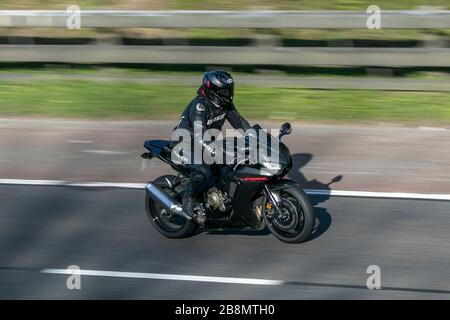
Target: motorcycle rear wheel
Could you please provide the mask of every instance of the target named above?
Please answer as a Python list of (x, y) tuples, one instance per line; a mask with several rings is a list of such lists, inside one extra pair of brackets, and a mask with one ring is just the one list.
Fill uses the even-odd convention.
[[(182, 217), (172, 214), (168, 212), (146, 194), (146, 200), (145, 198), (147, 216), (154, 228), (161, 234), (169, 238), (184, 238), (192, 235), (197, 227), (193, 222), (187, 220)], [(181, 202), (181, 196), (174, 191), (172, 186), (174, 181), (177, 178), (173, 175), (165, 175), (156, 179), (153, 183), (158, 186), (170, 196)]]

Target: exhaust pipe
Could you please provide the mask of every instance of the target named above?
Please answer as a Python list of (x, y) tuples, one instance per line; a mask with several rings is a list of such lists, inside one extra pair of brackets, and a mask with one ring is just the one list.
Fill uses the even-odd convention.
[(148, 195), (152, 200), (157, 201), (160, 205), (173, 214), (178, 215), (188, 220), (192, 220), (192, 218), (183, 212), (181, 205), (174, 199), (166, 194), (163, 190), (156, 185), (152, 183), (148, 183), (145, 187)]

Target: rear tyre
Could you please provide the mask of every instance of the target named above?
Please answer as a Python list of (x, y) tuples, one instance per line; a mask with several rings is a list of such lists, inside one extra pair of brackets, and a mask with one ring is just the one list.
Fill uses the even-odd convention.
[[(169, 238), (183, 238), (191, 236), (194, 232), (197, 226), (192, 222), (187, 220), (182, 217), (173, 214), (169, 212), (152, 199), (146, 194), (146, 200), (145, 198), (147, 216), (156, 230), (163, 235)], [(170, 196), (181, 202), (181, 195), (176, 192), (173, 188), (173, 184), (176, 178), (174, 175), (166, 175), (158, 178), (153, 182)]]
[(315, 217), (313, 208), (307, 195), (299, 187), (293, 187), (291, 188), (280, 190), (281, 200), (279, 206), (283, 214), (279, 215), (275, 213), (273, 217), (268, 217), (266, 209), (264, 213), (264, 218), (267, 226), (273, 235), (283, 242), (290, 243), (302, 243), (311, 235), (315, 222)]

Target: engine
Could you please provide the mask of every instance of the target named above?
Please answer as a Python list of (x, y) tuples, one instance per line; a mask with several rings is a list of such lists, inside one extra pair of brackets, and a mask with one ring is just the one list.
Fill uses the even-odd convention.
[(219, 211), (223, 213), (227, 211), (226, 205), (229, 201), (228, 197), (221, 192), (220, 190), (215, 187), (208, 189), (206, 196), (206, 203), (209, 208), (213, 210)]

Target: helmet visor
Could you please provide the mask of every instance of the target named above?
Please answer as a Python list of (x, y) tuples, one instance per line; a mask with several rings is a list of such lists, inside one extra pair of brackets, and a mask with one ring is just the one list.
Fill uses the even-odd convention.
[(234, 93), (234, 89), (231, 85), (231, 87), (223, 88), (219, 89), (218, 92), (219, 95), (226, 98), (232, 98)]

